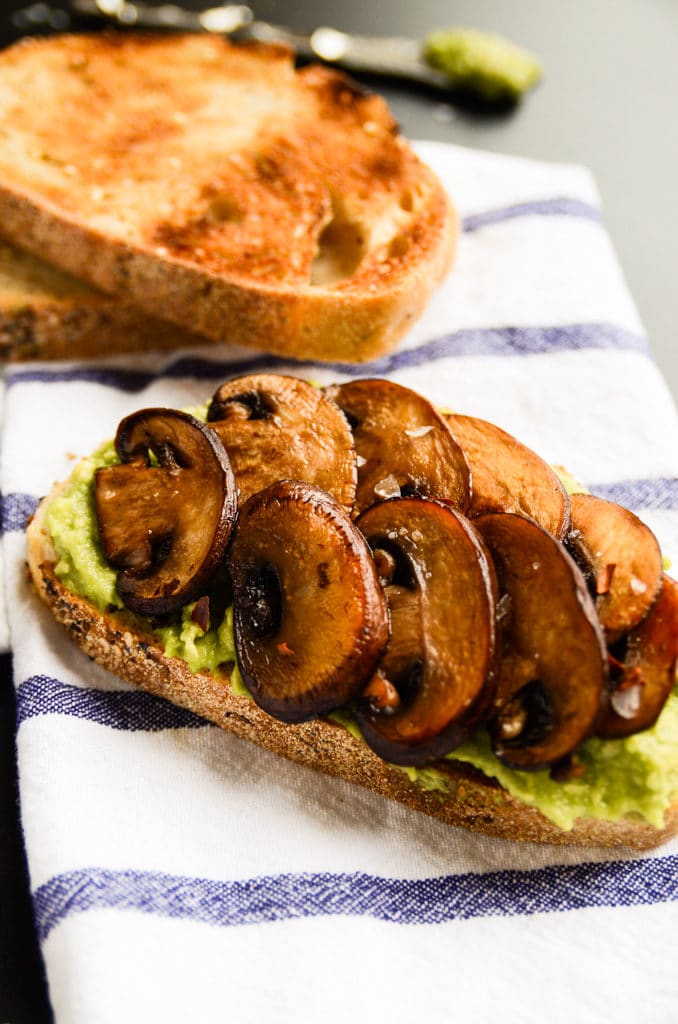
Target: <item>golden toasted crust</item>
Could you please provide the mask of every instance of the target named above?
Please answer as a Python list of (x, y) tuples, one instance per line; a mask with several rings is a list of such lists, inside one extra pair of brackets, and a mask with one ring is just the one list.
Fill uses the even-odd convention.
[(449, 792), (425, 791), (401, 770), (387, 764), (341, 726), (325, 719), (297, 725), (287, 725), (269, 716), (249, 698), (231, 693), (228, 676), (217, 677), (205, 672), (194, 674), (181, 659), (166, 657), (151, 635), (146, 635), (97, 610), (91, 603), (67, 590), (54, 574), (54, 551), (44, 525), (44, 500), (28, 528), (29, 570), (39, 594), (76, 643), (99, 664), (130, 683), (207, 718), (224, 729), (295, 762), (344, 779), (453, 825), (505, 839), (562, 845), (621, 847), (648, 849), (660, 845), (678, 832), (678, 801), (669, 809), (664, 830), (657, 830), (644, 821), (627, 819), (619, 822), (579, 819), (571, 831), (562, 831), (537, 811), (510, 796), (493, 780), (462, 764), (440, 762), (434, 766), (446, 776)]
[(129, 303), (106, 295), (7, 243), (0, 243), (0, 361), (17, 362), (35, 359), (41, 360), (87, 358), (126, 352), (143, 352), (153, 350), (169, 350), (206, 343), (207, 339), (140, 311)]
[(457, 220), (440, 184), (400, 136), (385, 103), (330, 69), (314, 66), (295, 72), (289, 53), (277, 47), (233, 44), (210, 35), (66, 36), (26, 40), (0, 54), (0, 223), (3, 236), (93, 285), (206, 337), (298, 356), (354, 360), (370, 359), (391, 348), (417, 317), (448, 266), (456, 240)]

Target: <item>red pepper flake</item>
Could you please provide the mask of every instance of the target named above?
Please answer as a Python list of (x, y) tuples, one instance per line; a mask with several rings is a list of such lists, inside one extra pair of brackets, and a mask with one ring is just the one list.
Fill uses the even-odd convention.
[(203, 595), (196, 603), (191, 615), (191, 620), (197, 624), (204, 634), (208, 631), (210, 623), (210, 604), (208, 595)]
[(617, 685), (615, 690), (619, 691), (627, 690), (635, 686), (646, 686), (646, 680), (644, 679), (641, 668), (637, 666), (627, 671), (621, 681)]
[(283, 641), (277, 645), (277, 651), (281, 654), (287, 656), (293, 655), (294, 652), (285, 641)]
[(608, 658), (609, 666), (614, 669), (623, 672), (625, 668), (624, 663), (618, 659), (608, 650), (607, 654)]
[(602, 568), (598, 574), (596, 582), (596, 594), (600, 596), (607, 594), (610, 590), (613, 575), (616, 568), (616, 563), (608, 563)]
[(377, 672), (370, 681), (363, 692), (363, 696), (367, 698), (376, 710), (389, 709), (393, 710), (399, 707), (400, 703), (400, 697), (396, 688), (388, 679), (379, 672)]

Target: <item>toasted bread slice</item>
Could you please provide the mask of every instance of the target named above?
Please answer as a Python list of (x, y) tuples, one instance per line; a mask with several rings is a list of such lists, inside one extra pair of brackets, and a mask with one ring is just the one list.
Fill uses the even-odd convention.
[(65, 35), (24, 41), (0, 54), (0, 230), (4, 237), (105, 292), (206, 337), (300, 357), (357, 361), (372, 358), (392, 348), (420, 313), (449, 264), (457, 236), (457, 219), (440, 183), (403, 140), (382, 98), (366, 94), (342, 74), (316, 65), (296, 72), (288, 50), (259, 44), (237, 45), (206, 35)]
[(90, 602), (65, 588), (54, 572), (55, 553), (43, 519), (47, 500), (43, 500), (27, 530), (29, 569), (39, 595), (85, 653), (121, 679), (201, 715), (226, 730), (293, 761), (361, 785), (374, 792), (453, 825), (505, 839), (562, 845), (621, 847), (648, 849), (660, 845), (678, 832), (678, 800), (668, 809), (664, 830), (656, 829), (640, 818), (612, 822), (589, 818), (578, 819), (571, 831), (562, 830), (537, 811), (508, 794), (499, 784), (469, 766), (445, 760), (434, 766), (445, 776), (449, 791), (426, 791), (402, 770), (386, 763), (342, 726), (324, 718), (293, 726), (277, 720), (259, 708), (252, 699), (232, 692), (227, 674), (219, 676), (204, 672), (193, 673), (183, 660), (166, 656), (151, 632), (143, 633), (110, 614), (102, 613)]
[(128, 302), (107, 295), (7, 243), (0, 243), (0, 361), (17, 362), (38, 359), (42, 360), (87, 358), (120, 353), (175, 349), (186, 346), (207, 343), (206, 339), (138, 310)]

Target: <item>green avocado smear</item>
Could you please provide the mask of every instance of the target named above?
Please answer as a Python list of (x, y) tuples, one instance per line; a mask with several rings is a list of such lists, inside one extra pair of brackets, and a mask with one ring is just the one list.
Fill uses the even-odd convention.
[[(577, 818), (586, 817), (615, 821), (627, 816), (642, 817), (658, 829), (663, 826), (665, 811), (678, 796), (678, 692), (674, 691), (654, 727), (623, 740), (588, 740), (577, 753), (585, 771), (577, 778), (563, 782), (552, 781), (548, 771), (518, 772), (503, 766), (491, 752), (486, 732), (482, 729), (448, 756), (447, 760), (465, 762), (498, 781), (509, 794), (534, 807), (563, 830), (571, 829)], [(99, 542), (93, 496), (93, 480), (96, 469), (119, 461), (112, 442), (102, 446), (92, 456), (78, 463), (66, 485), (48, 503), (45, 521), (57, 555), (55, 573), (67, 588), (91, 601), (101, 611), (119, 610), (126, 620), (152, 635), (168, 656), (183, 658), (193, 672), (216, 672), (221, 666), (235, 666), (232, 607), (227, 608), (221, 621), (211, 625), (205, 634), (191, 618), (193, 603), (183, 609), (180, 621), (159, 628), (124, 609), (116, 590), (116, 571), (106, 562)], [(401, 769), (424, 790), (447, 791), (445, 773), (433, 767)], [(359, 729), (347, 709), (329, 716), (360, 739)], [(247, 694), (236, 666), (231, 677), (231, 687), (236, 693)]]
[[(102, 446), (91, 456), (77, 464), (65, 488), (51, 499), (46, 509), (45, 523), (58, 557), (54, 572), (66, 587), (89, 600), (101, 611), (123, 610), (123, 604), (116, 590), (117, 572), (107, 563), (100, 545), (93, 496), (93, 480), (96, 469), (120, 462), (112, 442)], [(154, 628), (150, 621), (125, 610), (125, 619), (144, 632), (151, 632), (168, 656), (182, 658), (194, 672), (205, 671), (215, 672), (225, 664), (233, 666), (235, 662), (235, 650), (233, 638), (232, 607), (227, 608), (222, 620), (204, 632), (191, 617), (196, 602), (183, 607), (180, 621)]]
[(541, 67), (533, 55), (499, 35), (468, 28), (457, 27), (435, 30), (426, 37), (423, 48), (423, 59), (432, 67), (444, 73), (448, 78), (452, 87), (467, 90), (489, 103), (515, 102), (541, 79)]

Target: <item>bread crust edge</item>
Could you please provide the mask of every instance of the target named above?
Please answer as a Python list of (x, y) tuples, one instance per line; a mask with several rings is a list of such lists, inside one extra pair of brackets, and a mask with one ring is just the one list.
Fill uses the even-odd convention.
[(156, 351), (167, 352), (209, 344), (209, 340), (168, 322), (140, 313), (137, 308), (102, 295), (88, 299), (65, 301), (26, 301), (16, 310), (0, 309), (0, 362), (18, 363), (36, 360), (65, 360), (79, 358), (99, 358), (112, 353), (118, 354)]
[(85, 654), (114, 675), (143, 690), (193, 712), (247, 741), (299, 764), (345, 780), (451, 825), (502, 839), (531, 843), (648, 850), (665, 843), (678, 832), (678, 800), (667, 811), (664, 828), (659, 830), (640, 818), (612, 822), (589, 818), (578, 819), (571, 830), (562, 830), (539, 812), (508, 794), (496, 781), (461, 763), (439, 762), (434, 767), (447, 777), (448, 791), (426, 791), (403, 771), (386, 763), (340, 725), (322, 718), (294, 726), (278, 721), (259, 708), (252, 699), (231, 692), (228, 673), (218, 676), (202, 671), (195, 674), (181, 658), (167, 657), (152, 637), (126, 625), (98, 609), (86, 599), (68, 590), (54, 573), (55, 556), (44, 522), (45, 498), (27, 528), (28, 570), (39, 596)]
[(199, 337), (203, 343), (227, 343), (291, 358), (358, 363), (372, 360), (391, 352), (421, 315), (454, 261), (460, 229), (458, 213), (442, 189), (431, 200), (438, 208), (436, 226), (418, 263), (408, 266), (384, 287), (355, 291), (324, 288), (277, 287), (213, 274), (186, 262), (159, 257), (139, 247), (103, 235), (70, 220), (44, 200), (0, 183), (0, 217), (4, 238), (138, 310), (141, 318), (145, 312)]

